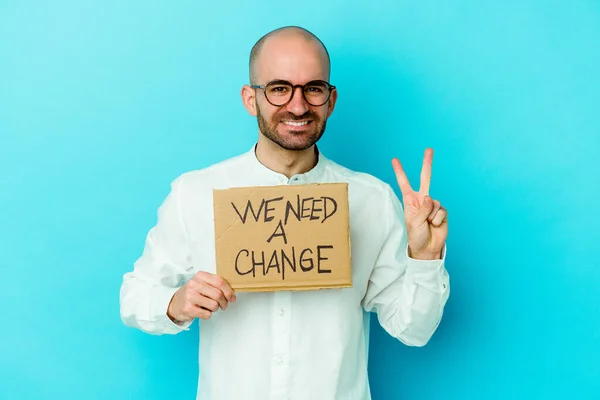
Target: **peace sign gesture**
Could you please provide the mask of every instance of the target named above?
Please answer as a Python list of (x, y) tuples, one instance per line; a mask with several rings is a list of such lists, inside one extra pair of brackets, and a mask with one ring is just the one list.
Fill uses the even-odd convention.
[(410, 257), (417, 259), (439, 259), (448, 233), (447, 210), (436, 200), (432, 200), (429, 195), (432, 167), (433, 149), (428, 148), (425, 152), (420, 178), (420, 188), (418, 192), (414, 191), (411, 186), (399, 160), (394, 157), (392, 163), (402, 195), (404, 207), (404, 211), (408, 237), (409, 253)]

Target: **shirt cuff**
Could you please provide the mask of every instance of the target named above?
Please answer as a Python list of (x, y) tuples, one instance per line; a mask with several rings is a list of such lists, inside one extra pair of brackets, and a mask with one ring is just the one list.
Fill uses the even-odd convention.
[(193, 323), (193, 319), (189, 321), (176, 323), (169, 318), (167, 314), (168, 307), (173, 296), (179, 288), (167, 288), (161, 287), (153, 298), (152, 305), (152, 310), (156, 318), (156, 322), (162, 325), (165, 333), (175, 334), (185, 330), (189, 330), (190, 325)]
[(446, 253), (446, 244), (444, 244), (441, 253), (441, 259), (428, 260), (416, 259), (410, 257), (408, 250), (408, 245), (406, 245), (405, 252), (408, 262), (409, 266), (416, 269), (426, 272), (425, 271), (439, 270), (441, 266), (445, 263)]

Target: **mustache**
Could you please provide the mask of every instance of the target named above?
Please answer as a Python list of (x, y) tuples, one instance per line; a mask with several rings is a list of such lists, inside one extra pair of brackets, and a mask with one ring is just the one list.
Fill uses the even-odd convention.
[(293, 121), (308, 120), (319, 121), (319, 119), (318, 115), (313, 112), (309, 110), (308, 111), (300, 116), (298, 116), (292, 113), (288, 112), (284, 112), (275, 116), (274, 121), (276, 122), (280, 122), (285, 120), (288, 121)]

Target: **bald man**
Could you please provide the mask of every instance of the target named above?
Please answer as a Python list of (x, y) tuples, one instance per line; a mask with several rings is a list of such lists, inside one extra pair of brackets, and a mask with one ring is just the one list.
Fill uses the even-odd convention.
[[(447, 210), (429, 196), (433, 151), (425, 150), (419, 189), (413, 190), (398, 159), (392, 160), (403, 202), (398, 199), (391, 186), (370, 175), (352, 171), (325, 157), (316, 146), (325, 131), (327, 119), (333, 113), (338, 93), (329, 82), (331, 60), (323, 43), (309, 31), (298, 27), (283, 27), (262, 37), (252, 49), (250, 59), (250, 83), (240, 90), (244, 106), (258, 121), (258, 140), (249, 151), (206, 168), (184, 174), (173, 182), (171, 191), (160, 208), (157, 223), (149, 232), (144, 250), (131, 272), (124, 274), (121, 292), (121, 316), (125, 324), (152, 334), (175, 334), (188, 329), (195, 318), (200, 320), (199, 376), (197, 400), (262, 400), (271, 399), (322, 400), (335, 399), (368, 400), (370, 396), (367, 368), (370, 314), (375, 312), (382, 327), (392, 336), (409, 346), (424, 346), (437, 329), (449, 294), (449, 277), (444, 265), (447, 230)], [(348, 182), (352, 247), (352, 288), (310, 291), (234, 292), (225, 279), (216, 274), (212, 204), (213, 188), (307, 184), (321, 182)]]

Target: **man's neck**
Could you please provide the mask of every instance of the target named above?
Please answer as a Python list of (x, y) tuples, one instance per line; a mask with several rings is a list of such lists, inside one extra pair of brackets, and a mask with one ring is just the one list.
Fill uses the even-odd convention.
[(316, 165), (318, 160), (314, 145), (307, 149), (297, 151), (284, 149), (259, 133), (259, 138), (256, 150), (256, 155), (259, 162), (269, 169), (282, 174), (289, 178), (297, 174), (305, 173), (312, 169)]

